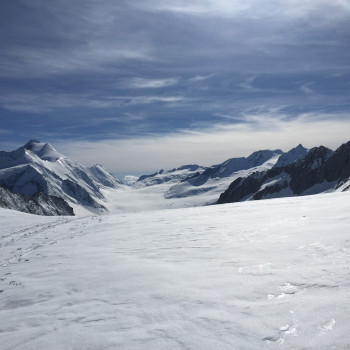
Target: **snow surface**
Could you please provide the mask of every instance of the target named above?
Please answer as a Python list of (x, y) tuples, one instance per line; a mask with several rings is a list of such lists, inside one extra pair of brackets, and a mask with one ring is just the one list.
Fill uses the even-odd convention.
[[(94, 349), (326, 349), (350, 349), (348, 330), (350, 318), (350, 217), (349, 212), (350, 192), (239, 203), (216, 206), (98, 216), (66, 217), (39, 217), (4, 209), (0, 210), (1, 236), (0, 257), (0, 346), (2, 350), (27, 349)], [(130, 205), (126, 210), (138, 211)]]

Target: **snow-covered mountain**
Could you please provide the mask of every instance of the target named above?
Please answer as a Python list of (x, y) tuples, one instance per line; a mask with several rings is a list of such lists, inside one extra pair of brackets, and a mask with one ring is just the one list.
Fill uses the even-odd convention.
[(208, 180), (218, 178), (220, 179), (228, 177), (235, 173), (239, 171), (244, 170), (255, 168), (260, 166), (267, 163), (272, 164), (275, 160), (279, 159), (279, 157), (283, 152), (280, 150), (276, 150), (272, 151), (268, 150), (261, 150), (251, 154), (249, 157), (232, 158), (220, 164), (212, 166), (206, 169), (203, 173), (193, 176), (187, 180), (191, 185), (196, 186), (200, 186), (207, 182)]
[(220, 164), (209, 167), (200, 173), (198, 172), (193, 175), (174, 185), (165, 193), (165, 198), (169, 199), (176, 198), (187, 198), (191, 197), (200, 205), (212, 204), (216, 202), (219, 196), (228, 186), (234, 179), (240, 176), (246, 176), (255, 171), (261, 171), (272, 168), (283, 152), (280, 150), (269, 151), (271, 150), (262, 150), (253, 153), (248, 157), (232, 158)]
[(148, 186), (152, 186), (161, 184), (166, 183), (177, 183), (186, 179), (190, 177), (195, 176), (203, 172), (208, 168), (194, 164), (189, 165), (185, 165), (180, 167), (165, 171), (162, 169), (158, 172), (148, 175), (143, 175), (139, 177), (135, 184), (136, 187)]
[(103, 204), (104, 197), (99, 189), (106, 187), (114, 188), (121, 186), (122, 182), (108, 173), (99, 165), (89, 168), (84, 166), (69, 159), (56, 151), (50, 144), (41, 142), (36, 140), (31, 140), (25, 145), (11, 152), (0, 151), (0, 185), (14, 193), (19, 194), (23, 194), (32, 197), (37, 193), (41, 193), (62, 198), (75, 207), (83, 207), (93, 212), (100, 213), (106, 210)]
[(232, 158), (227, 160), (222, 163), (208, 167), (195, 165), (185, 166), (167, 171), (162, 170), (154, 174), (141, 176), (133, 187), (136, 188), (147, 186), (151, 186), (156, 191), (161, 191), (163, 197), (171, 202), (175, 207), (186, 206), (200, 206), (216, 203), (221, 193), (225, 191), (228, 187), (236, 178), (243, 177), (247, 177), (253, 173), (265, 171), (272, 168), (282, 159), (283, 164), (288, 164), (303, 156), (308, 150), (300, 145), (286, 153), (278, 149), (276, 150), (263, 150), (257, 151), (246, 157)]
[[(86, 167), (69, 159), (56, 151), (51, 145), (33, 140), (13, 152), (0, 152), (0, 185), (8, 190), (7, 197), (12, 197), (16, 200), (5, 200), (3, 207), (10, 208), (12, 203), (18, 203), (22, 197), (14, 197), (13, 194), (20, 194), (32, 197), (39, 193), (61, 198), (77, 212), (86, 209), (95, 213), (112, 212), (122, 212), (191, 207), (234, 201), (316, 193), (335, 189), (344, 190), (350, 187), (350, 177), (333, 174), (335, 170), (342, 171), (347, 168), (346, 145), (341, 146), (336, 152), (320, 146), (309, 150), (300, 145), (284, 153), (280, 150), (260, 150), (247, 157), (231, 158), (219, 164), (208, 167), (191, 164), (168, 170), (161, 170), (153, 174), (140, 176), (134, 184), (127, 186), (103, 169), (101, 165)], [(49, 206), (44, 203), (46, 198), (50, 203), (54, 203), (56, 199), (41, 196), (44, 208)], [(14, 205), (13, 208), (25, 207), (25, 205)], [(36, 209), (37, 213), (43, 209)]]
[(294, 148), (289, 151), (282, 154), (279, 158), (274, 167), (278, 167), (285, 166), (289, 164), (291, 164), (295, 161), (303, 157), (307, 154), (308, 150), (309, 149), (304, 148), (300, 143), (298, 146)]
[(350, 188), (350, 141), (338, 148), (335, 152), (323, 146), (313, 148), (303, 157), (295, 161), (291, 164), (284, 165), (261, 172), (256, 172), (247, 177), (240, 177), (236, 179), (220, 197), (218, 203), (225, 203), (241, 201), (251, 199), (260, 199), (301, 195), (314, 194), (327, 191), (339, 190), (344, 191)]

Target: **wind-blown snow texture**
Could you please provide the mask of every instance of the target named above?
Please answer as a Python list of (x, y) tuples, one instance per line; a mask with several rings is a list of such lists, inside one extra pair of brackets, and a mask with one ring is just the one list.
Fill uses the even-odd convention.
[(1, 230), (0, 264), (0, 342), (2, 350), (63, 349), (153, 349), (348, 349), (350, 345), (348, 330), (350, 316), (350, 239), (349, 192), (239, 203), (209, 207), (75, 218), (39, 217), (7, 210), (0, 210)]

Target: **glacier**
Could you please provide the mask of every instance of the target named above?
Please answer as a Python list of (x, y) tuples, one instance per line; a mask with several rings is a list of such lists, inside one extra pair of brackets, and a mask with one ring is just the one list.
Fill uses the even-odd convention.
[[(350, 309), (349, 297), (350, 239), (349, 192), (343, 192), (245, 202), (203, 207), (141, 211), (130, 202), (123, 212), (116, 207), (110, 215), (83, 215), (75, 217), (41, 217), (0, 208), (1, 233), (0, 256), (0, 342), (2, 350), (41, 349), (92, 349), (316, 349), (345, 349), (350, 347), (348, 332)], [(107, 197), (123, 190), (104, 190)]]

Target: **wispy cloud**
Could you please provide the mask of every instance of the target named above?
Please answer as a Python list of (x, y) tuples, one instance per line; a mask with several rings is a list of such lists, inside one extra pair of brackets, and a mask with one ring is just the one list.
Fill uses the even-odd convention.
[(136, 78), (132, 78), (126, 85), (132, 88), (137, 88), (141, 89), (145, 88), (149, 88), (153, 89), (158, 88), (162, 88), (170, 86), (177, 84), (178, 80), (174, 78), (162, 79), (154, 79)]
[(127, 7), (121, 2), (116, 5), (108, 0), (83, 2), (79, 0), (68, 4), (54, 0), (49, 5), (43, 1), (29, 3), (25, 17), (20, 11), (18, 14), (20, 26), (15, 22), (6, 21), (6, 25), (2, 29), (0, 36), (3, 46), (0, 61), (0, 77), (44, 77), (48, 75), (75, 73), (109, 72), (114, 71), (121, 64), (132, 61), (150, 61), (154, 59), (153, 55), (152, 44), (142, 32), (128, 30), (129, 23), (122, 17)]
[(252, 92), (256, 92), (263, 91), (263, 89), (257, 88), (252, 85), (254, 81), (257, 78), (254, 76), (247, 78), (244, 82), (239, 85), (241, 87), (245, 90)]
[(163, 11), (196, 16), (200, 16), (213, 17), (217, 16), (222, 17), (237, 17), (241, 16), (255, 19), (263, 17), (273, 18), (277, 13), (279, 16), (297, 18), (304, 17), (312, 13), (317, 12), (323, 13), (326, 17), (327, 10), (331, 10), (341, 16), (343, 11), (349, 11), (350, 6), (346, 0), (339, 0), (332, 2), (324, 0), (312, 0), (306, 1), (294, 0), (280, 1), (276, 0), (270, 1), (266, 1), (262, 7), (260, 0), (248, 0), (244, 1), (234, 0), (191, 0), (187, 1), (183, 0), (151, 0), (147, 1), (140, 1), (136, 2), (138, 7), (149, 11)]
[(97, 43), (91, 43), (87, 45), (80, 45), (80, 47), (60, 49), (52, 48), (33, 48), (15, 47), (5, 50), (0, 61), (0, 76), (5, 77), (42, 77), (48, 75), (66, 74), (72, 72), (79, 73), (103, 72), (111, 69), (110, 65), (132, 60), (152, 61), (152, 56), (149, 48), (143, 47), (133, 48), (132, 46), (123, 48), (107, 47), (102, 47)]
[(147, 104), (160, 103), (172, 105), (177, 104), (186, 103), (192, 101), (190, 100), (192, 99), (181, 96), (175, 96), (149, 95), (146, 95), (142, 96), (110, 96), (109, 95), (108, 100), (115, 101), (124, 101), (126, 104), (131, 105), (140, 105)]
[[(303, 133), (302, 123), (318, 127), (317, 121), (323, 122), (316, 137), (338, 141), (339, 112), (350, 111), (348, 92), (350, 64), (346, 52), (350, 22), (349, 2), (345, 0), (265, 0), (249, 0), (245, 1), (231, 0), (85, 0), (65, 1), (64, 0), (3, 1), (0, 14), (0, 78), (0, 121), (4, 129), (12, 132), (1, 137), (11, 143), (17, 130), (21, 130), (17, 139), (36, 135), (58, 139), (94, 140), (130, 138), (130, 143), (115, 143), (142, 154), (142, 148), (135, 148), (139, 141), (150, 151), (155, 150), (155, 142), (134, 137), (152, 134), (162, 151), (169, 147), (180, 164), (187, 161), (179, 153), (198, 155), (199, 150), (190, 141), (191, 137), (199, 143), (207, 141), (217, 157), (223, 156), (228, 148), (239, 147), (239, 155), (251, 144), (255, 147), (268, 136), (281, 142), (280, 134), (290, 141)], [(174, 151), (169, 141), (187, 145)], [(212, 154), (209, 148), (203, 147), (203, 154)], [(286, 131), (289, 127), (296, 132), (288, 136)], [(235, 144), (227, 135), (242, 142)], [(342, 122), (345, 131), (347, 125), (343, 116)], [(333, 135), (324, 127), (328, 123)], [(334, 118), (337, 128), (330, 125)], [(248, 132), (257, 139), (250, 139)]]
[(191, 78), (189, 78), (189, 81), (196, 82), (204, 81), (211, 78), (212, 76), (213, 78), (213, 74), (208, 74), (210, 75), (197, 75)]
[(315, 92), (309, 87), (313, 84), (311, 83), (308, 83), (301, 85), (300, 88), (301, 91), (306, 94), (315, 94)]
[[(350, 125), (350, 120), (339, 117), (328, 115), (320, 119), (311, 115), (302, 115), (293, 120), (287, 120), (284, 116), (273, 120), (274, 125), (270, 126), (271, 119), (255, 116), (245, 117), (258, 124), (258, 128), (252, 123), (248, 124), (244, 123), (231, 125), (221, 124), (206, 130), (192, 132), (186, 131), (159, 136), (133, 138), (128, 140), (104, 140), (96, 142), (85, 141), (57, 143), (55, 148), (76, 160), (89, 165), (99, 161), (109, 170), (117, 174), (129, 173), (152, 172), (161, 168), (168, 169), (185, 164), (195, 163), (203, 165), (211, 165), (232, 157), (246, 156), (259, 149), (272, 149), (281, 148), (286, 151), (302, 142), (307, 148), (323, 144), (334, 149), (344, 142), (348, 141), (349, 137), (348, 132)], [(337, 134), (336, 140), (331, 136)], [(109, 157), (112, 152), (113, 158)]]
[[(58, 109), (83, 108), (103, 109), (118, 108), (136, 105), (140, 105), (159, 104), (172, 106), (183, 103), (189, 103), (191, 99), (181, 96), (162, 96), (154, 95), (132, 96), (103, 96), (101, 97), (88, 94), (61, 94), (39, 93), (36, 94), (26, 93), (20, 94), (5, 94), (0, 97), (0, 106), (5, 109), (12, 111), (18, 111), (32, 113), (46, 113)], [(140, 114), (129, 114), (135, 117)]]

